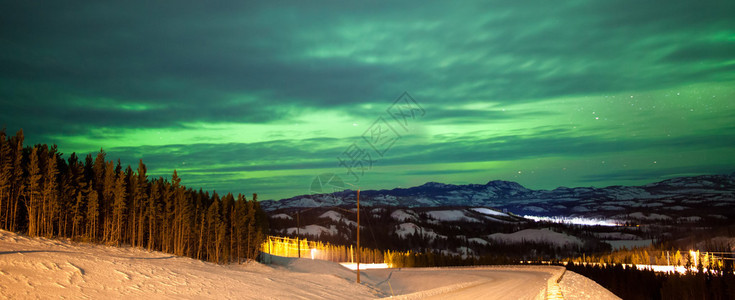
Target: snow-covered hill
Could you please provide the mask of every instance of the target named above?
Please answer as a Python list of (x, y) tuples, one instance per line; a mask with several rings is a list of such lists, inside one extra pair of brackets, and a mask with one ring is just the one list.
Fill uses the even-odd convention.
[[(491, 207), (521, 215), (608, 217), (615, 216), (621, 219), (637, 221), (646, 220), (669, 220), (683, 222), (690, 222), (695, 219), (690, 217), (707, 218), (708, 215), (721, 215), (720, 211), (735, 210), (735, 178), (731, 175), (703, 175), (690, 177), (680, 177), (640, 186), (613, 186), (601, 188), (587, 187), (568, 188), (563, 186), (552, 190), (534, 190), (528, 189), (515, 182), (501, 181), (491, 181), (485, 184), (454, 185), (430, 182), (420, 186), (387, 190), (369, 190), (361, 191), (361, 206), (388, 206), (413, 208), (420, 207)], [(267, 211), (283, 210), (318, 207), (354, 206), (356, 201), (354, 191), (348, 190), (331, 194), (303, 195), (277, 201), (270, 200), (261, 202), (261, 206)]]
[(138, 249), (112, 247), (90, 244), (79, 244), (41, 238), (30, 238), (6, 231), (0, 231), (0, 299), (57, 299), (61, 298), (76, 299), (90, 298), (95, 299), (286, 299), (300, 298), (321, 299), (369, 299), (386, 295), (370, 287), (354, 283), (354, 273), (333, 262), (281, 259), (273, 267), (253, 262), (244, 264), (218, 265), (159, 252), (150, 252)]
[[(602, 188), (585, 187), (571, 188), (561, 187), (551, 190), (530, 190), (515, 182), (491, 181), (486, 184), (455, 185), (432, 182), (412, 188), (361, 192), (363, 241), (375, 248), (419, 251), (432, 251), (443, 254), (464, 256), (470, 253), (479, 256), (507, 251), (504, 255), (531, 255), (531, 247), (551, 246), (571, 249), (566, 255), (573, 255), (573, 249), (583, 252), (647, 246), (655, 242), (674, 239), (719, 227), (731, 225), (735, 220), (735, 178), (731, 175), (704, 175), (700, 176), (675, 178), (641, 186), (613, 186)], [(344, 191), (326, 195), (310, 195), (275, 201), (263, 201), (262, 206), (271, 213), (271, 233), (278, 235), (293, 235), (299, 225), (301, 236), (344, 245), (353, 243), (356, 237), (355, 192)], [(553, 249), (533, 250), (544, 255), (558, 255)], [(296, 212), (301, 212), (300, 222), (295, 220)], [(555, 231), (544, 230), (551, 226)]]

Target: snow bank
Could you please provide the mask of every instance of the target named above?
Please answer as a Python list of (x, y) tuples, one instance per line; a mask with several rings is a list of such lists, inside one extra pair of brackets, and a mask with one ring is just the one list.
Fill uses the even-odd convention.
[(150, 252), (140, 249), (111, 247), (91, 244), (82, 244), (38, 238), (29, 238), (5, 231), (0, 231), (0, 299), (58, 298), (85, 299), (265, 299), (292, 299), (296, 298), (319, 299), (371, 299), (387, 295), (367, 286), (354, 283), (354, 273), (334, 263), (304, 259), (293, 259), (273, 267), (253, 262), (244, 264), (218, 265), (160, 252)]
[(559, 284), (563, 293), (564, 299), (574, 300), (581, 299), (597, 299), (601, 300), (614, 299), (621, 299), (594, 281), (577, 273), (570, 271), (566, 271), (563, 276)]

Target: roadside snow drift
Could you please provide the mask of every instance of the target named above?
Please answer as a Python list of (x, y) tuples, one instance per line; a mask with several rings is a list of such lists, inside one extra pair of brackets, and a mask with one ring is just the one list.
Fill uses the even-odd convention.
[(324, 299), (369, 299), (384, 295), (366, 286), (354, 283), (354, 273), (334, 263), (315, 260), (275, 259), (272, 267), (253, 262), (244, 264), (218, 265), (159, 252), (150, 252), (138, 249), (112, 247), (90, 244), (78, 244), (41, 238), (30, 238), (0, 230), (0, 299), (54, 298), (129, 299), (182, 299), (291, 299), (295, 298)]

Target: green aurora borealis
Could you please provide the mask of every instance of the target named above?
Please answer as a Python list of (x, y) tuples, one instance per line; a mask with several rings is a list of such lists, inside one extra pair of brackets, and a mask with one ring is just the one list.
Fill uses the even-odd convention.
[(330, 171), (351, 179), (337, 159), (405, 90), (425, 109), (425, 115), (412, 120), (405, 135), (382, 157), (373, 154), (374, 165), (354, 184), (364, 189), (406, 187), (433, 181), (458, 184), (487, 182), (496, 179), (516, 181), (530, 188), (642, 184), (676, 176), (734, 172), (735, 163), (735, 2), (731, 1), (464, 1), (459, 5), (446, 1), (281, 1), (277, 2), (127, 1), (123, 3), (3, 1), (0, 16), (0, 124), (11, 134), (23, 127), (27, 145), (38, 143), (58, 144), (62, 153), (89, 153), (104, 148), (110, 157), (134, 166), (141, 157), (152, 175), (168, 176), (176, 168), (186, 186), (221, 192), (259, 193), (262, 199), (277, 199), (307, 193), (313, 176)]

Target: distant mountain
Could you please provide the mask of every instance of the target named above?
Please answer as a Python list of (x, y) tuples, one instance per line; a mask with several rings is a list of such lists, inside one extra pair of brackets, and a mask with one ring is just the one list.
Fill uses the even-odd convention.
[[(556, 257), (610, 250), (621, 247), (646, 246), (658, 241), (673, 241), (692, 235), (698, 236), (718, 228), (729, 228), (735, 221), (735, 175), (705, 175), (675, 178), (640, 186), (611, 186), (602, 188), (582, 187), (573, 188), (561, 187), (551, 190), (532, 190), (514, 182), (496, 180), (483, 184), (458, 185), (429, 182), (417, 187), (361, 191), (361, 228), (365, 234), (362, 242), (368, 247), (406, 251), (433, 251), (437, 253), (462, 256), (487, 254), (512, 256), (523, 255)], [(342, 191), (331, 194), (304, 195), (278, 201), (262, 201), (261, 206), (270, 213), (271, 234), (295, 237), (297, 231), (302, 237), (344, 245), (352, 244), (356, 237), (355, 191)]]
[[(415, 187), (386, 190), (369, 190), (361, 191), (361, 206), (429, 207), (492, 207), (498, 209), (506, 209), (517, 214), (529, 214), (547, 216), (565, 215), (602, 216), (613, 216), (617, 214), (629, 214), (634, 211), (647, 218), (651, 212), (658, 212), (665, 208), (680, 215), (682, 211), (696, 210), (698, 215), (705, 213), (715, 213), (724, 209), (735, 207), (735, 174), (728, 175), (707, 175), (675, 178), (640, 186), (611, 186), (602, 188), (586, 187), (567, 188), (561, 187), (551, 190), (530, 190), (515, 182), (496, 180), (483, 184), (456, 185), (430, 182)], [(355, 191), (346, 190), (330, 194), (303, 195), (276, 201), (270, 200), (260, 202), (265, 211), (287, 210), (299, 208), (320, 207), (355, 206)]]

